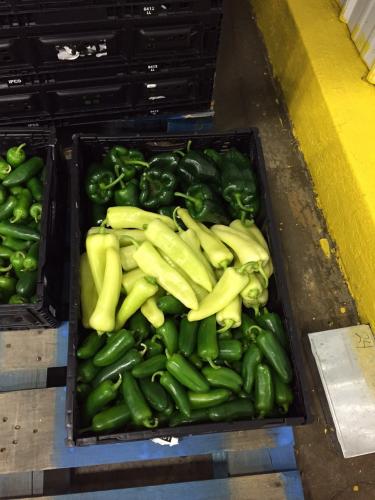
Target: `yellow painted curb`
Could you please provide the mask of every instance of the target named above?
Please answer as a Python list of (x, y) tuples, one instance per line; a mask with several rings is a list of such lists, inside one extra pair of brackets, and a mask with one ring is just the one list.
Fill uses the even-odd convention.
[(329, 229), (337, 244), (341, 262), (363, 322), (370, 322), (375, 329), (375, 88), (365, 81), (367, 69), (361, 60), (351, 39), (346, 26), (339, 21), (339, 8), (334, 2), (325, 0), (252, 0), (259, 27), (262, 31), (275, 73), (282, 86), (296, 135), (312, 175), (319, 200), (326, 217)]

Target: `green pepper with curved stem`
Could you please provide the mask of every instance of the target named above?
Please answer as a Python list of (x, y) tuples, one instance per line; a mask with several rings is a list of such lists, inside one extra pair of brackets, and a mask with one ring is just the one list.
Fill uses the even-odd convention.
[(210, 388), (209, 384), (199, 371), (187, 360), (180, 354), (174, 354), (168, 358), (166, 366), (167, 370), (176, 380), (189, 389), (194, 392), (208, 392)]
[(129, 149), (122, 146), (117, 145), (112, 148), (107, 154), (105, 160), (105, 165), (110, 166), (114, 168), (117, 166), (124, 175), (124, 180), (129, 180), (135, 177), (137, 170), (143, 168), (148, 168), (149, 164), (145, 161), (142, 153), (137, 150)]
[(117, 430), (123, 427), (127, 423), (131, 420), (131, 413), (129, 408), (126, 403), (122, 403), (109, 408), (105, 409), (99, 413), (94, 416), (92, 420), (91, 427), (85, 430), (89, 430), (96, 432), (109, 432)]
[(246, 217), (254, 217), (257, 212), (259, 201), (259, 196), (257, 192), (256, 180), (253, 171), (249, 169), (242, 170), (232, 161), (225, 161), (223, 164), (223, 171), (221, 179), (222, 196), (228, 203), (232, 210), (232, 215), (237, 216), (243, 221)]
[(33, 177), (27, 181), (26, 185), (27, 187), (30, 191), (33, 197), (37, 202), (41, 202), (43, 197), (43, 185), (41, 181), (38, 177)]
[(12, 267), (15, 271), (20, 271), (24, 270), (24, 265), (25, 255), (23, 252), (17, 251), (11, 255), (10, 262), (10, 263)]
[(170, 295), (164, 295), (157, 300), (157, 306), (162, 312), (166, 314), (177, 315), (181, 315), (186, 312), (186, 308), (179, 300), (174, 297)]
[(37, 223), (41, 220), (42, 214), (42, 204), (40, 203), (35, 203), (33, 204), (32, 204), (29, 211), (30, 215)]
[(151, 376), (156, 372), (165, 369), (167, 364), (167, 359), (165, 355), (159, 354), (148, 359), (142, 362), (134, 367), (131, 372), (134, 378), (143, 378)]
[(16, 197), (12, 195), (0, 206), (0, 220), (4, 220), (8, 219), (12, 216), (13, 212), (13, 211), (17, 205), (18, 201)]
[(223, 160), (223, 158), (221, 154), (215, 150), (211, 148), (206, 148), (203, 152), (203, 153), (207, 159), (213, 163), (218, 167), (221, 168)]
[(155, 372), (152, 378), (152, 382), (158, 376), (160, 376), (160, 383), (166, 390), (170, 395), (174, 401), (176, 406), (183, 415), (189, 418), (191, 414), (191, 410), (187, 394), (183, 386), (169, 373), (165, 371)]
[(94, 365), (92, 359), (88, 359), (78, 364), (77, 375), (77, 381), (79, 382), (90, 383), (96, 376), (100, 370), (100, 368)]
[(262, 354), (260, 350), (256, 344), (251, 344), (246, 351), (242, 363), (242, 370), (241, 372), (243, 380), (243, 389), (247, 394), (251, 394), (254, 384), (256, 376), (256, 371), (258, 364), (260, 364), (262, 360)]
[(181, 154), (177, 152), (165, 152), (156, 154), (151, 158), (149, 162), (150, 168), (154, 169), (163, 170), (167, 170), (173, 172), (175, 172), (181, 158)]
[(24, 259), (23, 266), (24, 264), (24, 269), (27, 271), (34, 271), (38, 269), (39, 249), (39, 242), (36, 242), (31, 245)]
[(198, 330), (197, 339), (197, 348), (198, 356), (203, 360), (209, 363), (213, 368), (218, 367), (214, 364), (214, 360), (219, 357), (219, 350), (217, 337), (216, 320), (216, 315), (212, 315), (207, 318), (203, 319), (200, 323)]
[(136, 335), (137, 343), (141, 342), (149, 336), (150, 332), (150, 327), (146, 319), (140, 311), (138, 311), (129, 319), (129, 329)]
[(170, 406), (170, 402), (168, 394), (165, 390), (157, 381), (152, 382), (149, 378), (145, 378), (138, 381), (142, 392), (150, 406), (155, 410), (159, 412), (165, 412)]
[(77, 357), (80, 359), (89, 359), (93, 357), (104, 344), (105, 340), (103, 336), (99, 336), (96, 331), (92, 331), (84, 340), (80, 346), (77, 351)]
[(180, 322), (179, 332), (178, 339), (178, 347), (180, 352), (187, 358), (191, 356), (194, 352), (196, 347), (197, 339), (197, 334), (199, 323), (197, 322), (189, 322), (187, 318), (183, 317)]
[(43, 168), (44, 164), (43, 159), (37, 156), (33, 156), (35, 157), (30, 158), (17, 168), (10, 173), (3, 182), (3, 186), (7, 187), (20, 186), (21, 184), (25, 184), (28, 180), (35, 176)]
[(93, 387), (99, 385), (102, 381), (110, 379), (112, 380), (116, 380), (119, 374), (122, 374), (127, 371), (131, 371), (133, 367), (142, 362), (142, 354), (134, 349), (132, 349), (129, 351), (114, 363), (101, 369), (98, 368), (98, 370), (94, 376), (92, 382)]
[(255, 407), (257, 411), (260, 418), (263, 418), (269, 415), (272, 411), (274, 407), (274, 389), (272, 377), (271, 370), (268, 365), (262, 364), (258, 364), (256, 368), (255, 387)]
[(135, 345), (134, 337), (130, 331), (123, 329), (118, 331), (109, 339), (104, 347), (97, 353), (93, 359), (94, 364), (97, 366), (102, 367), (110, 365), (115, 362), (119, 359), (128, 351)]
[(228, 389), (236, 393), (240, 392), (241, 388), (243, 382), (241, 376), (233, 370), (229, 368), (225, 367), (212, 368), (212, 367), (207, 366), (202, 369), (202, 373), (206, 378), (210, 385), (214, 387), (223, 387)]
[(290, 406), (293, 402), (294, 397), (293, 392), (289, 384), (285, 384), (280, 378), (277, 373), (273, 372), (272, 375), (274, 386), (275, 402), (278, 408), (280, 408), (284, 414), (287, 414)]
[(156, 428), (158, 421), (152, 417), (152, 413), (136, 380), (130, 373), (125, 373), (122, 384), (122, 391), (124, 399), (130, 410), (133, 421), (135, 425), (143, 426), (147, 428)]
[(242, 312), (241, 317), (241, 326), (239, 327), (239, 331), (240, 337), (250, 340), (254, 340), (254, 335), (252, 332), (252, 327), (257, 326), (257, 324), (249, 315)]
[(240, 419), (250, 419), (254, 417), (254, 406), (252, 402), (248, 399), (234, 399), (234, 400), (226, 402), (218, 406), (214, 407), (209, 410), (209, 416), (210, 420), (216, 422), (237, 420)]
[(152, 338), (145, 341), (144, 344), (147, 348), (146, 353), (146, 358), (152, 358), (152, 357), (163, 353), (164, 351), (162, 344), (161, 344)]
[(257, 330), (256, 338), (255, 341), (261, 351), (271, 367), (273, 368), (283, 382), (287, 384), (291, 382), (293, 375), (291, 364), (288, 355), (272, 332), (260, 328), (255, 326), (252, 331)]
[(277, 313), (271, 312), (265, 307), (257, 317), (256, 315), (256, 322), (260, 327), (273, 333), (284, 349), (288, 349), (289, 345), (288, 338), (284, 328), (280, 317)]
[(114, 383), (110, 380), (106, 380), (102, 382), (89, 393), (85, 402), (84, 409), (84, 418), (90, 420), (104, 408), (112, 401), (116, 399), (118, 390), (122, 382), (122, 378), (120, 374), (116, 383)]
[(209, 409), (201, 409), (195, 410), (190, 412), (190, 416), (186, 416), (185, 414), (177, 412), (172, 415), (169, 421), (169, 427), (177, 427), (181, 425), (187, 425), (197, 423), (204, 422), (209, 420)]
[(133, 179), (125, 183), (121, 182), (120, 189), (114, 191), (114, 202), (116, 206), (139, 206), (139, 191), (138, 184), (137, 180)]
[(28, 219), (29, 215), (29, 211), (32, 201), (32, 197), (30, 191), (27, 189), (23, 189), (21, 193), (17, 197), (17, 203), (13, 211), (13, 216), (10, 220), (11, 223), (14, 223)]
[(219, 389), (214, 389), (206, 393), (197, 393), (190, 391), (188, 393), (189, 402), (192, 409), (193, 410), (201, 409), (206, 408), (210, 408), (221, 404), (228, 400), (232, 393), (227, 389), (221, 388)]
[(16, 146), (9, 148), (6, 154), (6, 159), (9, 165), (13, 167), (17, 167), (24, 163), (26, 159), (26, 154), (24, 150), (26, 143), (24, 143), (17, 146)]
[(185, 194), (180, 192), (176, 192), (173, 194), (186, 200), (186, 206), (191, 216), (197, 221), (209, 223), (220, 223), (225, 224), (229, 222), (228, 218), (225, 214), (217, 196), (210, 187), (202, 183), (197, 183), (190, 186)]
[(111, 201), (113, 194), (113, 187), (121, 181), (123, 177), (122, 175), (116, 178), (114, 173), (110, 170), (99, 166), (90, 170), (87, 175), (85, 181), (85, 188), (88, 198), (93, 202), (97, 204), (107, 204)]
[(239, 361), (242, 357), (243, 351), (241, 342), (239, 340), (231, 339), (219, 339), (218, 343), (219, 349), (219, 359), (230, 362), (235, 361)]
[(0, 180), (2, 181), (11, 173), (12, 169), (12, 167), (6, 162), (4, 158), (0, 156)]
[(172, 204), (174, 199), (174, 193), (177, 183), (176, 177), (173, 173), (166, 171), (161, 171), (157, 169), (150, 169), (143, 173), (140, 179), (140, 192), (139, 201), (142, 206), (149, 209), (156, 209), (162, 206), (167, 206)]
[(152, 339), (160, 339), (164, 344), (169, 355), (173, 355), (177, 350), (178, 346), (178, 333), (177, 328), (175, 322), (171, 319), (167, 319), (161, 327), (156, 329), (156, 333)]

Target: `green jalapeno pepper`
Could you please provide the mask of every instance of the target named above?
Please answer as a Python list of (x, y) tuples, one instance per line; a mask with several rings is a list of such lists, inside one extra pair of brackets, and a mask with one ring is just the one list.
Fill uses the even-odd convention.
[(0, 158), (0, 179), (1, 181), (5, 179), (10, 173), (12, 170), (12, 168), (1, 155)]
[(260, 418), (263, 418), (269, 415), (272, 411), (274, 407), (274, 390), (272, 377), (271, 370), (267, 365), (263, 364), (258, 364), (256, 368), (255, 387), (255, 407)]
[(210, 388), (208, 383), (199, 371), (197, 371), (193, 365), (180, 354), (173, 354), (168, 360), (166, 366), (168, 372), (177, 380), (184, 386), (188, 388), (194, 392), (208, 392)]
[(179, 331), (178, 344), (179, 351), (186, 357), (190, 357), (194, 353), (196, 346), (197, 338), (197, 334), (199, 323), (197, 322), (191, 322), (185, 317), (181, 319)]
[(152, 382), (150, 379), (144, 378), (139, 381), (140, 387), (144, 396), (151, 407), (155, 410), (161, 413), (167, 411), (170, 406), (170, 399), (167, 393), (163, 387), (156, 381)]
[(4, 220), (8, 219), (12, 216), (13, 212), (13, 211), (17, 205), (17, 199), (15, 196), (11, 195), (0, 207), (0, 220)]
[(240, 360), (242, 356), (242, 345), (239, 340), (231, 339), (223, 339), (225, 340), (220, 339), (218, 342), (219, 348), (219, 359), (230, 362)]
[(144, 378), (152, 375), (156, 372), (160, 370), (165, 370), (167, 363), (167, 359), (165, 355), (159, 354), (148, 359), (142, 362), (133, 368), (131, 372), (134, 378)]
[(128, 372), (124, 374), (124, 378), (122, 384), (122, 391), (124, 399), (130, 410), (133, 421), (135, 425), (143, 426), (147, 428), (153, 428), (157, 426), (157, 420), (153, 419), (151, 410), (147, 403), (139, 386), (135, 378)]
[(185, 414), (178, 412), (174, 413), (169, 420), (169, 427), (177, 427), (181, 425), (187, 425), (202, 422), (209, 421), (209, 409), (200, 409), (196, 410), (190, 412), (190, 416), (186, 416)]
[(246, 351), (242, 363), (242, 371), (243, 385), (243, 389), (247, 394), (251, 394), (254, 385), (256, 373), (256, 368), (260, 363), (262, 359), (262, 354), (260, 350), (256, 344), (251, 344)]
[(10, 263), (12, 267), (15, 271), (22, 271), (24, 268), (25, 253), (18, 251), (12, 254), (10, 259)]
[(117, 332), (112, 336), (108, 340), (105, 346), (98, 352), (96, 354), (93, 361), (96, 366), (102, 367), (110, 365), (119, 359), (136, 344), (133, 336), (131, 332), (127, 330), (123, 329)]
[(42, 215), (42, 204), (40, 203), (36, 203), (32, 204), (29, 210), (29, 213), (36, 223), (39, 223), (41, 219)]
[(190, 418), (191, 412), (188, 396), (183, 386), (169, 373), (165, 371), (160, 371), (162, 372), (157, 372), (153, 375), (152, 380), (153, 382), (157, 376), (160, 376), (160, 383), (166, 390), (170, 395), (174, 401), (176, 406), (183, 415)]
[(90, 383), (96, 376), (100, 370), (100, 368), (94, 365), (92, 359), (88, 359), (78, 364), (77, 375), (77, 381), (79, 382)]
[(13, 216), (10, 220), (11, 223), (18, 223), (16, 222), (27, 220), (29, 216), (29, 209), (31, 205), (32, 201), (32, 195), (28, 189), (22, 189), (22, 191), (17, 197), (17, 203), (13, 210)]
[(39, 251), (39, 242), (36, 242), (31, 245), (25, 257), (23, 264), (26, 271), (34, 271), (38, 269)]
[(27, 188), (29, 189), (31, 193), (33, 198), (38, 202), (42, 201), (43, 195), (43, 185), (39, 178), (38, 177), (34, 177), (30, 179), (29, 179), (26, 184)]
[(203, 319), (200, 323), (198, 330), (197, 339), (197, 348), (198, 356), (202, 359), (208, 362), (211, 366), (215, 368), (214, 360), (219, 356), (219, 350), (217, 336), (216, 319), (216, 315), (212, 315), (207, 318)]
[(17, 273), (19, 277), (16, 287), (17, 294), (21, 295), (27, 298), (29, 298), (34, 295), (36, 291), (37, 279), (37, 271), (28, 271), (24, 270)]
[(37, 156), (34, 156), (23, 162), (21, 166), (20, 166), (14, 170), (4, 179), (3, 184), (5, 187), (9, 187), (18, 186), (25, 183), (37, 174), (43, 168), (44, 164), (43, 159)]
[(131, 420), (131, 413), (129, 408), (126, 403), (122, 403), (109, 408), (108, 408), (98, 413), (93, 417), (92, 422), (90, 429), (95, 432), (109, 432), (117, 430), (123, 427), (127, 423)]
[(248, 399), (235, 399), (214, 407), (209, 410), (209, 419), (215, 422), (225, 421), (229, 421), (241, 419), (249, 419), (254, 417), (254, 406), (252, 402)]
[(114, 383), (110, 380), (106, 380), (102, 382), (89, 393), (86, 399), (84, 407), (84, 418), (90, 421), (94, 416), (112, 401), (117, 397), (117, 391), (121, 384), (122, 378), (120, 374), (116, 383)]
[(25, 143), (9, 148), (6, 154), (6, 158), (9, 165), (13, 167), (17, 167), (21, 165), (26, 159), (26, 154), (24, 150), (26, 143)]
[(80, 346), (77, 351), (77, 357), (80, 359), (87, 359), (92, 358), (105, 343), (105, 339), (103, 336), (99, 336), (96, 331), (92, 331), (84, 340)]
[(2, 239), (2, 243), (4, 246), (16, 251), (21, 251), (28, 250), (32, 244), (32, 242), (31, 241), (19, 240), (14, 238), (8, 237), (3, 237)]
[(156, 355), (163, 353), (164, 349), (162, 344), (153, 339), (149, 339), (144, 342), (144, 344), (146, 348), (146, 353), (145, 357), (149, 359), (150, 358)]
[(292, 369), (290, 361), (286, 352), (272, 332), (263, 329), (254, 326), (253, 331), (257, 328), (259, 332), (256, 336), (256, 343), (270, 365), (277, 373), (282, 381), (287, 384), (291, 382), (292, 378)]
[(194, 366), (200, 370), (201, 370), (203, 366), (203, 362), (199, 357), (197, 354), (198, 353), (193, 353), (188, 359)]
[(40, 241), (40, 236), (39, 232), (29, 227), (18, 224), (14, 224), (5, 222), (0, 222), (0, 235), (6, 237), (11, 237), (24, 240), (33, 241)]
[(227, 389), (222, 388), (220, 389), (214, 389), (206, 393), (197, 393), (190, 391), (188, 393), (189, 402), (192, 410), (200, 409), (205, 408), (209, 408), (223, 403), (229, 399), (231, 392)]
[(241, 338), (251, 340), (253, 340), (254, 336), (252, 332), (252, 327), (257, 325), (257, 324), (248, 314), (242, 313), (241, 316), (241, 326), (239, 327), (239, 331), (241, 335)]
[(211, 386), (216, 387), (223, 387), (237, 393), (240, 391), (242, 383), (242, 379), (238, 373), (229, 368), (225, 367), (214, 368), (206, 366), (202, 370), (203, 375), (205, 376)]
[(97, 368), (96, 374), (93, 376), (92, 383), (93, 387), (99, 385), (102, 381), (110, 379), (113, 381), (117, 379), (118, 375), (131, 370), (133, 367), (142, 362), (142, 355), (136, 349), (132, 349), (129, 351), (114, 363), (101, 369)]
[(156, 329), (156, 335), (154, 335), (153, 339), (160, 339), (164, 344), (169, 355), (171, 355), (177, 351), (178, 345), (178, 332), (175, 324), (172, 319), (167, 319), (162, 326)]
[(129, 319), (129, 328), (135, 335), (139, 344), (141, 342), (149, 336), (150, 332), (150, 326), (146, 319), (140, 311), (138, 311)]
[(274, 385), (275, 401), (277, 407), (281, 409), (284, 414), (287, 414), (290, 406), (293, 402), (294, 397), (293, 392), (289, 384), (285, 384), (280, 378), (277, 373), (273, 372), (272, 377)]
[(259, 326), (265, 330), (271, 331), (275, 336), (284, 349), (289, 350), (289, 343), (288, 338), (279, 315), (273, 312), (269, 312), (266, 307), (261, 312), (256, 318), (256, 322)]
[(166, 314), (177, 315), (181, 315), (186, 312), (186, 308), (179, 300), (174, 297), (170, 295), (166, 295), (161, 297), (157, 300), (157, 306), (162, 312)]

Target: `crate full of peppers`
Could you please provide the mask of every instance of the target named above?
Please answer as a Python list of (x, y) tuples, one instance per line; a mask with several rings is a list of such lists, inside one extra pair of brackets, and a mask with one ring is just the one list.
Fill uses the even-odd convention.
[(0, 329), (14, 329), (47, 326), (56, 324), (55, 316), (47, 307), (52, 306), (46, 284), (47, 278), (44, 265), (47, 248), (51, 246), (47, 241), (47, 235), (42, 234), (47, 226), (53, 226), (53, 222), (49, 219), (49, 210), (44, 216), (44, 211), (53, 193), (52, 179), (53, 173), (53, 142), (48, 131), (29, 132), (7, 132), (0, 130), (1, 155), (0, 160)]
[(253, 428), (294, 417), (300, 402), (298, 382), (291, 358), (291, 345), (274, 294), (273, 261), (267, 239), (260, 228), (264, 199), (254, 156), (248, 153), (249, 145), (230, 145), (220, 136), (226, 147), (211, 139), (203, 148), (195, 138), (167, 151), (149, 152), (146, 144), (140, 147), (127, 143), (113, 144), (81, 172), (81, 198), (86, 216), (82, 221), (79, 273), (80, 312), (76, 354), (75, 393), (79, 411), (75, 425), (75, 440), (87, 442), (92, 438), (100, 440), (113, 433), (132, 439), (165, 434), (165, 429), (172, 428), (176, 434), (211, 431), (214, 424), (222, 432), (227, 422), (238, 422), (239, 428)]

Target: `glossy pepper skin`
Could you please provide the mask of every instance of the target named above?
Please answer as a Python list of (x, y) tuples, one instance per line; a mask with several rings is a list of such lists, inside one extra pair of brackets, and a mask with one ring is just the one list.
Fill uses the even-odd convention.
[(10, 259), (10, 263), (12, 267), (15, 271), (20, 271), (24, 269), (24, 266), (25, 254), (19, 251), (12, 254)]
[(155, 410), (159, 412), (165, 412), (170, 407), (169, 402), (169, 397), (167, 393), (163, 387), (156, 381), (152, 382), (149, 378), (144, 378), (139, 381), (140, 389), (141, 387), (142, 392), (150, 406)]
[(42, 158), (35, 156), (30, 158), (24, 162), (19, 167), (14, 170), (4, 179), (3, 184), (5, 187), (9, 187), (18, 186), (25, 183), (33, 177), (40, 172), (44, 165)]
[(0, 205), (0, 220), (5, 220), (9, 219), (12, 215), (14, 210), (17, 205), (18, 201), (16, 197), (12, 195), (6, 199), (4, 203)]
[(102, 205), (107, 204), (111, 201), (113, 194), (113, 190), (112, 186), (116, 179), (115, 174), (111, 170), (103, 168), (100, 165), (89, 170), (85, 180), (85, 187), (86, 193), (90, 201), (97, 204)]
[(262, 364), (258, 364), (256, 368), (255, 389), (255, 407), (260, 418), (263, 418), (269, 415), (272, 411), (274, 407), (274, 389), (271, 370), (268, 365)]
[(30, 191), (33, 197), (37, 202), (41, 202), (43, 198), (43, 184), (41, 180), (37, 177), (33, 177), (27, 181), (26, 185), (27, 187)]
[(132, 373), (133, 377), (138, 378), (143, 378), (151, 376), (156, 372), (160, 370), (165, 370), (167, 363), (167, 359), (165, 355), (161, 354), (149, 358), (148, 360), (143, 361), (132, 369), (131, 373)]
[(218, 182), (219, 176), (217, 167), (203, 155), (195, 151), (189, 151), (179, 162), (177, 169), (179, 179), (182, 185), (189, 185), (200, 181), (211, 182), (215, 184)]
[(95, 369), (97, 370), (92, 380), (92, 386), (95, 387), (105, 380), (109, 379), (113, 381), (117, 380), (119, 374), (122, 374), (127, 371), (131, 371), (133, 367), (142, 362), (142, 357), (141, 353), (134, 349), (132, 349), (115, 362), (110, 365), (100, 369), (94, 365)]
[(102, 367), (110, 365), (119, 359), (128, 351), (135, 345), (134, 335), (128, 330), (122, 329), (117, 332), (112, 336), (108, 340), (105, 346), (98, 352), (96, 354), (93, 361), (96, 366)]
[(169, 427), (177, 427), (181, 425), (187, 425), (202, 422), (209, 421), (209, 409), (200, 409), (191, 411), (190, 416), (187, 416), (182, 413), (178, 412), (174, 413), (171, 417), (169, 421)]
[(121, 184), (120, 189), (114, 191), (114, 202), (116, 206), (138, 206), (139, 202), (139, 190), (138, 183), (134, 178), (125, 184)]
[(23, 144), (9, 148), (6, 154), (6, 159), (9, 165), (13, 167), (17, 167), (24, 163), (26, 159), (26, 154), (23, 148), (27, 145), (24, 142)]
[(167, 319), (161, 327), (156, 329), (156, 334), (153, 339), (159, 338), (164, 344), (166, 348), (168, 354), (170, 355), (174, 354), (177, 350), (178, 346), (178, 333), (177, 328), (175, 322), (171, 319)]
[(134, 333), (138, 343), (142, 342), (146, 338), (149, 336), (151, 330), (149, 325), (147, 321), (141, 312), (137, 311), (129, 320), (129, 329)]
[(29, 211), (29, 215), (33, 218), (36, 223), (39, 223), (41, 219), (42, 215), (42, 204), (40, 203), (33, 203), (30, 207)]
[(272, 377), (274, 385), (275, 403), (278, 408), (285, 414), (287, 414), (290, 406), (293, 402), (294, 398), (293, 392), (289, 384), (285, 384), (275, 372), (273, 372)]
[(103, 336), (99, 336), (96, 331), (92, 331), (84, 340), (80, 346), (77, 351), (77, 357), (80, 359), (88, 359), (93, 357), (97, 352), (105, 343), (105, 339)]
[(17, 282), (16, 289), (16, 293), (28, 299), (35, 294), (36, 290), (37, 278), (37, 271), (20, 271), (18, 274), (19, 278)]
[(153, 419), (151, 410), (147, 403), (145, 398), (136, 380), (130, 373), (125, 373), (122, 385), (122, 391), (124, 399), (130, 410), (133, 421), (135, 425), (143, 426), (149, 428), (153, 428), (157, 426), (157, 422)]
[(271, 331), (275, 336), (284, 349), (289, 350), (289, 345), (288, 338), (282, 323), (280, 316), (276, 313), (267, 311), (267, 308), (263, 308), (260, 313), (256, 318), (256, 322), (259, 326), (265, 330)]
[(174, 193), (177, 183), (175, 175), (171, 172), (167, 171), (161, 171), (154, 168), (150, 169), (142, 174), (139, 185), (140, 187), (140, 192), (139, 201), (142, 206), (148, 209), (156, 209), (162, 206), (167, 206), (172, 204), (174, 199)]
[(227, 201), (231, 208), (231, 212), (233, 216), (237, 216), (242, 220), (248, 217), (252, 218), (256, 215), (259, 201), (254, 173), (250, 169), (246, 170), (241, 170), (234, 162), (225, 162), (221, 179), (222, 197)]
[(28, 189), (23, 189), (17, 197), (17, 203), (13, 210), (13, 216), (10, 220), (11, 223), (16, 223), (28, 219), (29, 215), (29, 211), (32, 201), (32, 195)]
[(12, 167), (8, 164), (4, 158), (0, 156), (0, 179), (1, 181), (5, 179), (10, 173), (12, 171)]
[(216, 369), (211, 367), (205, 367), (202, 369), (202, 373), (212, 387), (221, 387), (226, 388), (236, 393), (240, 392), (242, 384), (242, 379), (240, 375), (233, 370), (229, 368), (224, 367), (220, 367)]
[(214, 149), (210, 148), (206, 148), (203, 152), (204, 156), (210, 161), (216, 165), (217, 167), (221, 168), (222, 162), (223, 162), (223, 158), (221, 154)]
[(216, 320), (216, 315), (212, 315), (202, 320), (199, 325), (197, 337), (197, 351), (198, 355), (202, 360), (206, 361), (215, 368), (214, 360), (219, 357), (219, 349), (217, 337)]
[(243, 389), (247, 394), (251, 394), (254, 385), (256, 374), (256, 370), (258, 365), (262, 360), (262, 354), (260, 350), (256, 344), (251, 344), (246, 351), (242, 363), (242, 369)]
[(84, 409), (84, 417), (90, 420), (94, 417), (95, 413), (96, 414), (116, 398), (118, 389), (121, 384), (121, 377), (120, 375), (116, 383), (114, 383), (110, 380), (106, 380), (102, 382), (89, 393), (85, 402)]
[(228, 400), (232, 393), (227, 389), (221, 388), (219, 389), (214, 389), (206, 393), (195, 393), (191, 391), (188, 392), (188, 396), (190, 405), (193, 411), (194, 410), (213, 407), (223, 403)]
[(109, 408), (108, 408), (98, 413), (93, 417), (91, 427), (90, 429), (95, 432), (109, 432), (120, 429), (127, 423), (131, 420), (131, 413), (126, 403), (122, 403)]
[(159, 354), (162, 354), (164, 351), (163, 345), (155, 339), (149, 339), (144, 342), (144, 344), (147, 348), (146, 353), (146, 358), (150, 358)]
[(4, 237), (2, 242), (4, 246), (16, 251), (21, 251), (28, 250), (32, 244), (32, 242), (31, 241), (19, 240), (14, 238), (8, 237)]
[(36, 242), (32, 244), (28, 250), (24, 260), (24, 267), (26, 271), (35, 271), (38, 269), (39, 251), (39, 242)]
[(77, 375), (77, 381), (80, 382), (86, 383), (88, 384), (93, 380), (100, 370), (100, 368), (94, 365), (92, 359), (88, 359), (83, 361), (78, 364)]
[(186, 200), (186, 206), (191, 216), (197, 221), (209, 223), (220, 223), (224, 224), (228, 223), (228, 218), (223, 211), (222, 206), (216, 194), (210, 187), (202, 183), (195, 183), (189, 187), (186, 193), (175, 192), (175, 196), (180, 197)]
[(219, 359), (230, 362), (235, 361), (239, 361), (242, 357), (243, 352), (242, 345), (240, 341), (235, 339), (219, 339), (218, 343), (219, 349)]
[(157, 372), (153, 375), (152, 380), (153, 381), (155, 380), (156, 376), (160, 376), (160, 383), (170, 395), (175, 403), (176, 406), (183, 415), (189, 418), (191, 414), (191, 410), (187, 393), (183, 386), (169, 373), (165, 371), (161, 372)]
[(161, 297), (157, 301), (157, 306), (162, 312), (166, 314), (177, 315), (181, 315), (185, 313), (187, 308), (183, 305), (180, 301), (174, 297), (170, 295), (166, 295)]
[(293, 375), (291, 364), (288, 356), (286, 352), (282, 347), (272, 332), (260, 329), (260, 333), (256, 334), (256, 343), (270, 365), (275, 371), (283, 382), (287, 384), (291, 382)]
[(185, 317), (181, 319), (180, 324), (178, 340), (178, 347), (179, 351), (187, 358), (191, 356), (194, 352), (196, 347), (197, 339), (197, 334), (199, 323), (197, 322), (189, 322), (187, 318)]
[(208, 392), (210, 388), (209, 384), (202, 374), (187, 360), (180, 354), (173, 354), (168, 360), (166, 366), (168, 372), (177, 380), (183, 385), (192, 391), (197, 393), (202, 392)]
[(162, 153), (156, 154), (149, 160), (150, 169), (166, 170), (168, 171), (175, 172), (182, 156), (176, 152), (164, 152)]
[(246, 399), (235, 399), (235, 400), (226, 402), (221, 405), (214, 407), (209, 410), (209, 416), (210, 420), (216, 422), (225, 421), (229, 421), (243, 419), (251, 419), (254, 415), (254, 405), (250, 400)]

